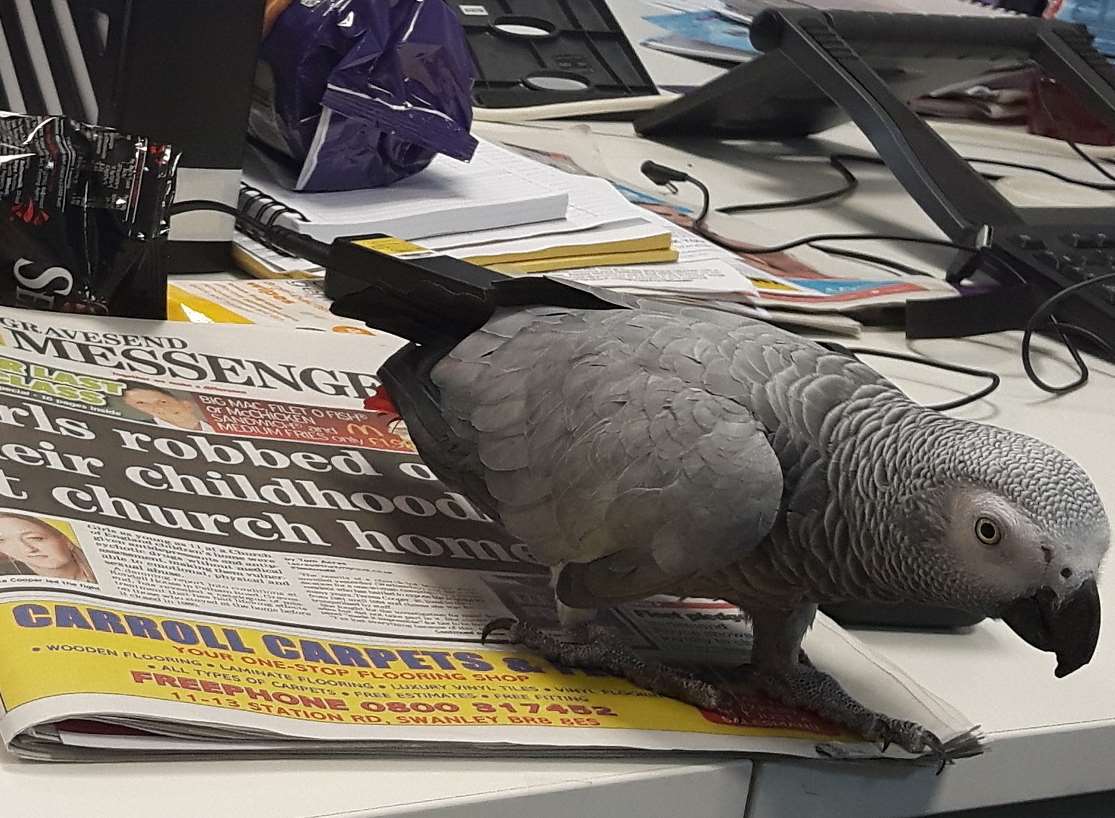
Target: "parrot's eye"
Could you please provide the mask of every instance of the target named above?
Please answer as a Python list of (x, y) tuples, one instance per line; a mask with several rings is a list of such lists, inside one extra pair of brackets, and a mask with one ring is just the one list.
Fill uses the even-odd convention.
[(1000, 527), (995, 521), (988, 517), (981, 517), (977, 519), (975, 526), (975, 533), (980, 542), (986, 545), (995, 545), (999, 543), (1002, 538), (1002, 533)]

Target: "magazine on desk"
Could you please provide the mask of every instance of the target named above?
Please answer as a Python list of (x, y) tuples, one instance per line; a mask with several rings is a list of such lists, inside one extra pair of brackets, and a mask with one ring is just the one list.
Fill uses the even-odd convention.
[[(557, 667), (517, 646), (479, 642), (484, 624), (500, 616), (553, 617), (548, 571), (464, 497), (444, 488), (419, 458), (372, 372), (402, 342), (392, 336), (297, 332), (278, 328), (211, 326), (79, 317), (1, 309), (0, 331), (0, 737), (19, 756), (43, 760), (96, 760), (167, 755), (464, 752), (628, 753), (647, 750), (740, 751), (815, 756), (819, 744), (840, 755), (861, 756), (880, 752), (809, 715), (755, 699), (743, 724), (653, 695), (613, 677)], [(737, 664), (746, 658), (750, 633), (739, 611), (721, 602), (660, 597), (605, 613), (638, 649), (683, 660)], [(895, 715), (918, 719), (946, 739), (970, 726), (954, 711), (823, 617), (806, 642), (815, 663), (835, 670), (861, 699)]]

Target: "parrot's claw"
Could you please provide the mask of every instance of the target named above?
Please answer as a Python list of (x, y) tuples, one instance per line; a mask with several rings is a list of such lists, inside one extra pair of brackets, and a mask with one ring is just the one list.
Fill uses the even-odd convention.
[(976, 728), (944, 742), (932, 732), (913, 722), (894, 719), (878, 715), (875, 727), (865, 731), (865, 738), (874, 738), (879, 744), (883, 753), (893, 742), (908, 752), (934, 761), (937, 766), (937, 774), (940, 775), (946, 767), (955, 763), (956, 759), (975, 754), (981, 751), (980, 744), (981, 739)]
[(532, 623), (504, 618), (491, 621), (482, 631), (482, 642), (496, 631), (507, 631), (507, 641), (535, 651), (554, 663), (565, 667), (602, 670), (660, 695), (677, 699), (703, 709), (724, 713), (733, 712), (739, 704), (733, 694), (682, 669), (660, 662), (646, 660), (626, 645), (612, 628), (597, 624), (580, 625), (563, 634), (553, 634)]
[(807, 709), (833, 722), (858, 733), (867, 741), (875, 744), (883, 753), (893, 744), (912, 754), (934, 760), (938, 766), (938, 774), (956, 759), (981, 752), (980, 737), (975, 729), (943, 743), (933, 732), (914, 722), (895, 719), (872, 711), (853, 698), (830, 675), (800, 661), (794, 670), (779, 672), (762, 671), (756, 668), (745, 668), (745, 677), (751, 686), (782, 703)]
[(914, 722), (899, 720), (879, 715), (874, 718), (874, 725), (863, 731), (865, 739), (878, 743), (884, 753), (892, 743), (915, 755), (926, 755), (937, 760), (940, 772), (952, 760), (946, 752), (944, 745), (936, 735)]
[(511, 618), (498, 618), (491, 621), (483, 628), (480, 640), (482, 644), (486, 643), (489, 637), (497, 631), (508, 631), (508, 641), (513, 643), (517, 641), (516, 632), (517, 621)]
[[(602, 670), (663, 696), (674, 698), (697, 707), (735, 717), (742, 709), (737, 685), (710, 682), (680, 668), (643, 658), (622, 641), (615, 629), (598, 624), (584, 624), (560, 633), (530, 622), (500, 617), (488, 623), (481, 632), (482, 643), (498, 632), (506, 632), (506, 641), (534, 651), (562, 667)], [(893, 744), (912, 754), (936, 761), (939, 773), (957, 758), (979, 754), (981, 737), (975, 729), (944, 742), (917, 723), (895, 719), (870, 710), (846, 693), (836, 680), (813, 665), (802, 651), (795, 667), (777, 673), (750, 666), (740, 668), (746, 688), (755, 689), (784, 704), (804, 708), (857, 733), (884, 752)]]

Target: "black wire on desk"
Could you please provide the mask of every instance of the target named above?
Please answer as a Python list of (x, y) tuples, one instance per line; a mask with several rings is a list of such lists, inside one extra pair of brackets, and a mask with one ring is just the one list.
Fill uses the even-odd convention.
[[(1106, 178), (1115, 182), (1115, 176), (1107, 170), (1094, 158), (1088, 154), (1077, 144), (1069, 140), (1065, 140), (1071, 149), (1075, 152), (1098, 172)], [(1106, 186), (1101, 189), (1113, 190), (1115, 186)]]
[[(1056, 306), (1084, 289), (1115, 279), (1114, 273), (1069, 286), (1040, 304), (1029, 320), (1023, 334), (1021, 353), (1023, 367), (1028, 377), (1038, 388), (1056, 395), (1066, 394), (1086, 384), (1091, 373), (1073, 338), (1080, 337), (1115, 354), (1115, 348), (1105, 340), (1089, 330), (1059, 321), (1052, 312)], [(868, 254), (817, 245), (818, 241), (845, 241), (888, 240), (944, 247), (975, 253), (979, 250), (949, 241), (925, 237), (884, 234), (816, 234), (773, 246), (755, 247), (723, 237), (708, 228), (704, 223), (710, 208), (711, 195), (707, 187), (689, 174), (647, 161), (643, 166), (644, 173), (658, 185), (667, 182), (693, 182), (701, 191), (703, 200), (699, 218), (694, 222), (693, 229), (701, 235), (717, 244), (742, 253), (757, 255), (778, 253), (805, 245), (830, 253), (879, 264), (908, 274), (923, 275), (920, 271), (890, 259)], [(1062, 341), (1078, 369), (1078, 377), (1072, 382), (1063, 386), (1050, 385), (1037, 375), (1032, 362), (1032, 336), (1046, 320)], [(950, 370), (994, 379), (991, 385), (983, 391), (941, 406), (945, 408), (956, 408), (984, 397), (998, 386), (998, 376), (986, 371), (963, 368), (950, 364), (941, 364), (942, 368), (958, 367)], [(1041, 172), (1070, 183), (1093, 187), (1101, 185), (1070, 178), (1044, 168), (992, 160), (971, 160)], [(1030, 283), (1023, 275), (1001, 259), (989, 255), (986, 260), (1016, 276), (1024, 285)], [(1076, 145), (1069, 143), (1087, 161), (1108, 178), (1115, 178)], [(841, 154), (842, 159), (866, 161), (875, 164), (884, 164), (880, 159)], [(921, 363), (927, 363), (924, 359), (911, 359)], [(883, 357), (898, 357), (897, 352)]]
[(259, 212), (254, 216), (245, 208), (239, 208), (222, 202), (211, 200), (187, 200), (172, 204), (167, 211), (169, 217), (192, 212), (215, 212), (235, 216), (238, 226), (246, 232), (250, 231), (267, 238), (268, 243), (282, 245), (286, 252), (293, 256), (304, 258), (322, 266), (327, 266), (330, 255), (330, 245), (275, 224), (276, 217), (283, 214), (279, 210), (264, 220)]
[[(835, 153), (826, 157), (831, 165), (844, 177), (845, 183), (841, 187), (819, 194), (793, 199), (725, 206), (716, 208), (716, 213), (733, 214), (814, 205), (848, 196), (859, 188), (859, 179), (846, 163), (857, 162), (885, 167), (885, 161), (878, 157), (851, 153)], [(1041, 174), (1065, 183), (1106, 192), (1115, 191), (1115, 176), (1073, 142), (1066, 142), (1075, 152), (1105, 178), (1111, 180), (1112, 184), (1071, 177), (1051, 169), (1023, 163), (977, 157), (961, 156), (966, 162), (1027, 171)], [(990, 179), (996, 179), (1002, 176), (980, 174)]]
[(925, 406), (936, 411), (947, 411), (971, 404), (993, 393), (1001, 383), (1000, 375), (992, 371), (939, 361), (912, 354), (860, 347), (843, 347), (850, 353), (857, 356), (879, 357), (914, 363), (955, 373), (985, 378), (989, 381), (988, 385), (977, 391), (951, 401)]
[(167, 208), (168, 217), (191, 212), (216, 212), (237, 217), (243, 215), (237, 207), (221, 202), (212, 200), (189, 200), (174, 203)]
[[(844, 177), (845, 183), (839, 188), (819, 194), (784, 200), (717, 207), (716, 212), (728, 215), (734, 214), (814, 205), (849, 195), (858, 188), (859, 180), (845, 163), (857, 161), (880, 166), (887, 164), (882, 158), (850, 153), (837, 153), (827, 156), (828, 161)], [(1115, 191), (1115, 176), (1073, 142), (1066, 143), (1085, 161), (1113, 184), (1085, 180), (1067, 176), (1051, 169), (1023, 163), (974, 157), (960, 157), (971, 163), (984, 164), (1039, 173), (1066, 183), (1102, 191)], [(711, 207), (711, 195), (706, 185), (692, 175), (652, 162), (643, 162), (643, 173), (658, 184), (691, 183), (698, 187), (702, 194), (702, 207), (693, 227), (697, 232), (717, 243), (724, 244), (724, 238), (707, 229), (704, 224)], [(973, 248), (940, 240), (878, 234), (828, 234), (803, 238), (791, 243), (764, 248), (734, 247), (740, 251), (757, 254), (782, 252), (797, 246), (810, 245), (819, 240), (888, 240), (930, 244), (974, 252)], [(833, 248), (815, 247), (824, 252), (879, 264), (903, 273), (915, 275), (927, 275), (923, 272), (883, 257), (837, 250)]]
[[(710, 208), (711, 195), (707, 186), (687, 173), (647, 161), (642, 166), (643, 173), (657, 184), (692, 183), (701, 191), (703, 199), (699, 216), (694, 221), (694, 230), (715, 243), (750, 254), (771, 254), (819, 241), (897, 240), (976, 252), (974, 249), (948, 241), (926, 237), (874, 234), (821, 234), (770, 247), (754, 247), (730, 242), (711, 231), (704, 223)], [(946, 411), (971, 404), (987, 396), (997, 389), (1001, 381), (1000, 376), (993, 372), (929, 359), (914, 355), (860, 347), (845, 347), (841, 345), (840, 349), (854, 355), (883, 357), (915, 363), (956, 373), (986, 378), (990, 381), (984, 388), (955, 400), (926, 407), (940, 411)], [(817, 246), (816, 248), (830, 253), (881, 264), (911, 275), (931, 275), (897, 262), (874, 255)], [(796, 204), (814, 203), (836, 197), (832, 193), (792, 201)], [(765, 208), (770, 205), (748, 206), (717, 210), (723, 212)], [(840, 164), (843, 171), (851, 175), (847, 168)]]
[(778, 253), (804, 245), (812, 245), (819, 241), (852, 241), (883, 240), (905, 242), (956, 249), (975, 253), (976, 249), (947, 240), (924, 237), (895, 234), (875, 234), (871, 233), (845, 234), (818, 234), (804, 237), (777, 245), (752, 248), (747, 248), (745, 252), (756, 255)]
[[(1072, 177), (1048, 168), (1024, 163), (970, 156), (959, 157), (971, 164), (981, 164), (1032, 172), (1041, 174), (1065, 183), (1106, 192), (1115, 191), (1115, 184), (1111, 184)], [(1115, 183), (1115, 176), (1108, 171), (1096, 160), (1085, 152), (1076, 144), (1070, 141), (1065, 141), (1072, 149), (1101, 175)], [(860, 162), (885, 167), (885, 161), (878, 157), (864, 155), (840, 153), (831, 155), (845, 162)], [(998, 179), (1002, 176), (980, 174), (991, 179)], [(717, 208), (718, 212), (729, 212), (728, 208)], [(775, 202), (773, 206), (785, 206), (787, 205)]]
[(935, 278), (933, 274), (885, 257), (862, 252), (820, 245), (816, 245), (815, 248), (831, 255), (865, 262), (881, 266), (902, 274), (913, 276)]
[[(1105, 283), (1115, 277), (1115, 272), (1095, 277), (1064, 289), (1048, 298), (1037, 307), (1024, 328), (1020, 354), (1024, 370), (1032, 383), (1039, 388), (1055, 395), (1063, 395), (1084, 386), (1090, 378), (1090, 370), (1071, 336), (1078, 336), (1115, 356), (1115, 349), (1109, 342), (1090, 330), (1060, 321), (1052, 312), (1058, 304), (1085, 289)], [(1043, 320), (1048, 320), (1053, 331), (1062, 342), (1077, 368), (1078, 374), (1076, 380), (1061, 386), (1050, 385), (1038, 376), (1032, 362), (1032, 336)], [(1012, 275), (1023, 285), (1029, 285), (1029, 281), (1005, 260), (987, 255), (987, 261), (993, 261), (998, 268)]]
[[(693, 184), (701, 191), (702, 205), (693, 225), (694, 230), (715, 243), (743, 252), (756, 255), (777, 253), (819, 241), (846, 241), (887, 240), (909, 242), (977, 252), (972, 248), (946, 240), (917, 236), (882, 234), (820, 234), (804, 237), (778, 245), (763, 247), (755, 247), (731, 242), (707, 228), (705, 224), (711, 205), (711, 194), (707, 186), (697, 178), (685, 172), (649, 160), (642, 163), (641, 170), (653, 183), (660, 185), (682, 182)], [(794, 199), (787, 202), (732, 206), (726, 209), (720, 208), (717, 212), (766, 209), (790, 206), (794, 203), (803, 203), (805, 199)], [(814, 200), (832, 198), (836, 191), (805, 198)], [(839, 159), (860, 158), (849, 154), (836, 154)], [(852, 174), (845, 166), (841, 165), (845, 173)]]
[[(841, 187), (815, 195), (792, 199), (716, 207), (716, 213), (733, 214), (815, 205), (847, 196), (858, 190), (859, 180), (846, 163), (857, 162), (885, 167), (885, 161), (878, 157), (847, 153), (835, 153), (827, 157), (829, 163), (841, 173), (845, 181)], [(981, 164), (1033, 172), (1070, 184), (1106, 192), (1115, 191), (1115, 184), (1093, 181), (1071, 177), (1051, 169), (1023, 163), (977, 157), (961, 156), (964, 160), (972, 164)], [(1093, 167), (1107, 178), (1115, 182), (1115, 177), (1073, 143), (1068, 143)], [(998, 180), (1002, 175), (980, 173), (987, 179)]]
[[(975, 157), (960, 157), (971, 163), (977, 163), (1016, 169), (1039, 173), (1069, 184), (1107, 192), (1115, 191), (1115, 184), (1110, 184), (1080, 179), (1068, 176), (1048, 168), (1044, 168), (1032, 165), (1001, 160), (994, 160)], [(1115, 182), (1115, 177), (1108, 174), (1096, 163), (1079, 149), (1076, 145), (1070, 142), (1069, 144), (1074, 148), (1102, 174)]]
[[(1049, 298), (1037, 308), (1027, 323), (1022, 340), (1022, 362), (1028, 378), (1037, 386), (1047, 392), (1057, 395), (1066, 394), (1083, 386), (1088, 382), (1090, 372), (1075, 343), (1071, 342), (1070, 335), (1079, 335), (1115, 356), (1115, 347), (1097, 334), (1081, 327), (1062, 323), (1053, 315), (1053, 311), (1061, 302), (1085, 289), (1115, 281), (1115, 273), (1109, 273), (1067, 287)], [(1068, 349), (1078, 369), (1078, 377), (1070, 383), (1059, 386), (1049, 384), (1037, 375), (1031, 360), (1031, 344), (1033, 335), (1047, 319)]]
[[(860, 158), (849, 154), (834, 154), (827, 157), (830, 165), (838, 171), (844, 179), (844, 183), (841, 187), (818, 194), (797, 198), (776, 201), (731, 205), (717, 208), (717, 212), (731, 215), (740, 213), (761, 211), (773, 209), (809, 206), (848, 196), (858, 188), (859, 180), (845, 164), (843, 160), (850, 158)], [(689, 181), (695, 181), (692, 176)]]
[(703, 224), (708, 215), (711, 202), (711, 194), (707, 186), (702, 182), (692, 177), (690, 177), (686, 180), (699, 189), (702, 194), (702, 207), (698, 215), (695, 220), (694, 224)]

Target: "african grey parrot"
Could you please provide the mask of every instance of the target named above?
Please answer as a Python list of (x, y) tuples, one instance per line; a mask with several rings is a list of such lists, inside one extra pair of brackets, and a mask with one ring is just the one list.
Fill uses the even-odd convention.
[(1057, 655), (1057, 677), (1087, 664), (1097, 644), (1100, 618), (1097, 572), (1109, 544), (1109, 525), (1098, 492), (1079, 465), (1043, 442), (992, 426), (957, 419), (920, 407), (864, 363), (757, 320), (718, 311), (550, 282), (492, 281), (469, 303), (452, 281), (414, 290), (386, 275), (375, 285), (335, 304), (334, 310), (420, 342), (401, 349), (379, 370), (423, 459), (448, 486), (465, 494), (552, 567), (566, 634), (558, 639), (530, 622), (513, 623), (511, 637), (566, 664), (594, 664), (701, 707), (731, 711), (732, 699), (724, 690), (671, 667), (650, 665), (585, 622), (584, 612), (657, 594), (726, 599), (750, 615), (755, 636), (748, 682), (783, 703), (807, 708), (880, 744), (893, 742), (913, 753), (947, 754), (938, 738), (920, 726), (867, 710), (806, 658), (800, 644), (820, 605), (849, 601), (939, 605), (1003, 619), (1029, 644)]

